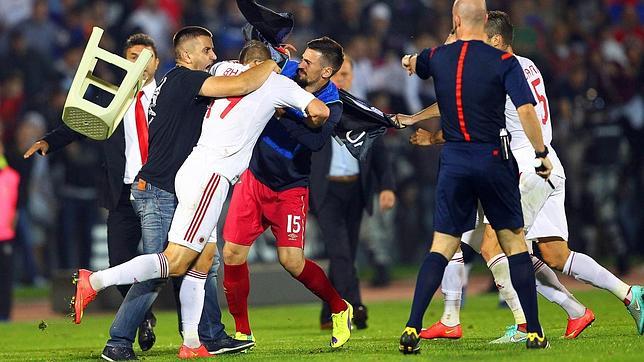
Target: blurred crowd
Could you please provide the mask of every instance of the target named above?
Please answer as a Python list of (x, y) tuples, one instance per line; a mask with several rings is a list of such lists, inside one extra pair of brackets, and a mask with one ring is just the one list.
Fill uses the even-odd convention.
[[(59, 124), (67, 92), (93, 25), (106, 29), (100, 46), (118, 54), (127, 35), (144, 31), (155, 39), (162, 64), (159, 75), (174, 66), (171, 50), (172, 33), (184, 25), (203, 25), (212, 31), (218, 59), (236, 58), (243, 43), (240, 27), (245, 23), (234, 0), (0, 0), (0, 122), (4, 152), (10, 166), (20, 174), (15, 245), (16, 278), (26, 284), (40, 283), (56, 268), (89, 267), (95, 226), (104, 222), (102, 213), (95, 205), (95, 174), (101, 162), (97, 146), (91, 142), (78, 142), (49, 157), (21, 158), (27, 147)], [(554, 136), (553, 144), (565, 166), (568, 183), (567, 203), (571, 242), (576, 251), (614, 257), (623, 271), (627, 269), (627, 255), (644, 254), (644, 245), (638, 238), (644, 234), (643, 191), (644, 127), (644, 1), (631, 0), (487, 0), (488, 8), (508, 11), (515, 25), (515, 52), (533, 59), (544, 75)], [(340, 42), (356, 63), (353, 93), (389, 113), (414, 113), (434, 102), (433, 84), (406, 75), (400, 66), (400, 55), (441, 44), (451, 29), (451, 0), (273, 0), (259, 3), (295, 14), (296, 27), (289, 41), (302, 51), (307, 41), (326, 34)], [(439, 148), (416, 149), (407, 143), (412, 129), (386, 133), (385, 141), (395, 161), (398, 203), (390, 218), (370, 224), (363, 236), (368, 240), (378, 228), (389, 232), (376, 234), (390, 238), (368, 252), (372, 259), (380, 254), (383, 263), (414, 261), (430, 240), (435, 182)], [(107, 80), (118, 76), (100, 63), (96, 71)], [(311, 237), (310, 254), (323, 253)]]

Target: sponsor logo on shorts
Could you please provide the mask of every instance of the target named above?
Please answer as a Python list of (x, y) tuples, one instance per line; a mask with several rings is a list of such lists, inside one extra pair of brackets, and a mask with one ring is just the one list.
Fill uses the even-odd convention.
[(294, 233), (292, 233), (288, 234), (289, 241), (290, 240), (297, 240), (298, 236), (298, 235)]
[(198, 241), (200, 243), (198, 244), (203, 244), (205, 240), (204, 237), (200, 237)]

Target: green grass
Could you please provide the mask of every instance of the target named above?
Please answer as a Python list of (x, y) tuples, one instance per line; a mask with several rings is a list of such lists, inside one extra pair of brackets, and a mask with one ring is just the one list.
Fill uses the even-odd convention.
[(16, 300), (21, 301), (39, 299), (44, 299), (48, 298), (51, 292), (51, 287), (48, 285), (44, 286), (34, 286), (14, 288), (13, 297)]
[[(593, 309), (598, 318), (593, 327), (583, 333), (578, 340), (569, 341), (560, 339), (566, 325), (566, 317), (560, 309), (544, 300), (540, 301), (541, 320), (551, 341), (551, 349), (543, 351), (526, 351), (523, 345), (491, 345), (487, 342), (499, 336), (505, 326), (511, 322), (511, 313), (507, 310), (497, 309), (497, 296), (490, 295), (468, 298), (462, 316), (465, 337), (457, 341), (424, 341), (421, 355), (404, 357), (397, 352), (397, 342), (408, 314), (410, 301), (369, 303), (369, 329), (355, 332), (349, 343), (335, 352), (326, 347), (331, 333), (319, 330), (317, 322), (319, 310), (317, 304), (256, 308), (251, 309), (251, 320), (258, 343), (255, 349), (249, 354), (222, 356), (221, 360), (242, 361), (284, 361), (289, 360), (324, 361), (366, 361), (437, 360), (545, 361), (641, 361), (644, 339), (636, 334), (633, 320), (622, 305), (609, 292), (577, 292), (577, 297)], [(99, 357), (105, 342), (112, 315), (85, 315), (82, 325), (77, 326), (64, 319), (49, 320), (47, 330), (39, 331), (38, 322), (0, 324), (0, 361), (72, 361), (95, 360)], [(151, 351), (144, 353), (134, 348), (140, 358), (146, 360), (174, 361), (180, 342), (176, 329), (176, 318), (173, 312), (158, 313), (157, 343)], [(433, 323), (440, 315), (440, 303), (435, 303), (425, 317), (426, 324)], [(229, 332), (233, 324), (228, 314), (224, 313)]]

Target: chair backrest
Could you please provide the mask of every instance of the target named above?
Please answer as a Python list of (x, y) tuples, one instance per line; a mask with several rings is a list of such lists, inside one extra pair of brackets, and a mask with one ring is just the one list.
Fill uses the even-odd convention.
[[(143, 49), (136, 62), (132, 62), (98, 47), (103, 31), (100, 27), (94, 27), (84, 52), (66, 99), (62, 117), (64, 123), (74, 130), (90, 138), (97, 140), (104, 140), (110, 137), (121, 121), (137, 92), (141, 89), (143, 73), (153, 54), (147, 49)], [(92, 74), (99, 59), (125, 70), (126, 74), (119, 87)], [(113, 94), (113, 98), (107, 107), (100, 106), (84, 98), (90, 84), (106, 92)]]

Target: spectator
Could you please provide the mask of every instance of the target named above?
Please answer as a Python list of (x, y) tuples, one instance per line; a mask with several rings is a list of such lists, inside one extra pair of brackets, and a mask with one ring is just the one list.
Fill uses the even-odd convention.
[(29, 46), (21, 30), (14, 29), (9, 34), (9, 47), (7, 52), (0, 55), (0, 63), (4, 64), (0, 72), (0, 78), (4, 78), (9, 77), (14, 74), (20, 74), (21, 76), (25, 94), (30, 95), (25, 100), (25, 106), (29, 109), (39, 108), (46, 103), (51, 84), (55, 78), (55, 72), (51, 65), (50, 58)]
[(49, 18), (49, 8), (47, 0), (35, 0), (32, 12), (31, 17), (16, 26), (23, 32), (28, 46), (34, 49), (48, 57), (54, 56), (60, 43), (61, 28)]
[(28, 285), (42, 284), (42, 269), (37, 260), (36, 246), (43, 244), (37, 234), (46, 221), (40, 219), (39, 224), (33, 220), (44, 213), (45, 217), (51, 217), (55, 209), (49, 205), (39, 204), (42, 199), (42, 192), (48, 183), (42, 172), (48, 167), (46, 160), (25, 160), (22, 156), (23, 152), (34, 142), (42, 137), (45, 131), (45, 123), (43, 117), (35, 112), (27, 112), (20, 121), (15, 133), (15, 138), (8, 146), (6, 155), (10, 166), (20, 174), (20, 181), (18, 200), (18, 214), (15, 244), (16, 250), (21, 256), (21, 268), (13, 268), (22, 270), (21, 276), (24, 283)]
[(140, 6), (131, 14), (127, 22), (128, 33), (135, 33), (140, 32), (148, 34), (151, 38), (156, 39), (159, 59), (173, 59), (175, 58), (171, 51), (171, 45), (172, 35), (178, 27), (173, 25), (173, 21), (163, 9), (159, 6), (160, 0), (144, 0)]
[(0, 283), (3, 287), (0, 292), (0, 322), (8, 321), (10, 316), (12, 300), (13, 270), (13, 240), (15, 237), (15, 230), (16, 212), (18, 193), (18, 188), (20, 177), (18, 173), (8, 165), (7, 161), (4, 154), (4, 147), (2, 141), (2, 126), (0, 123)]
[(15, 129), (17, 126), (17, 120), (20, 113), (22, 112), (25, 101), (24, 83), (22, 73), (16, 72), (9, 75), (2, 83), (2, 93), (0, 93), (0, 119), (4, 125), (6, 132), (4, 132), (4, 140), (7, 144), (14, 136)]

